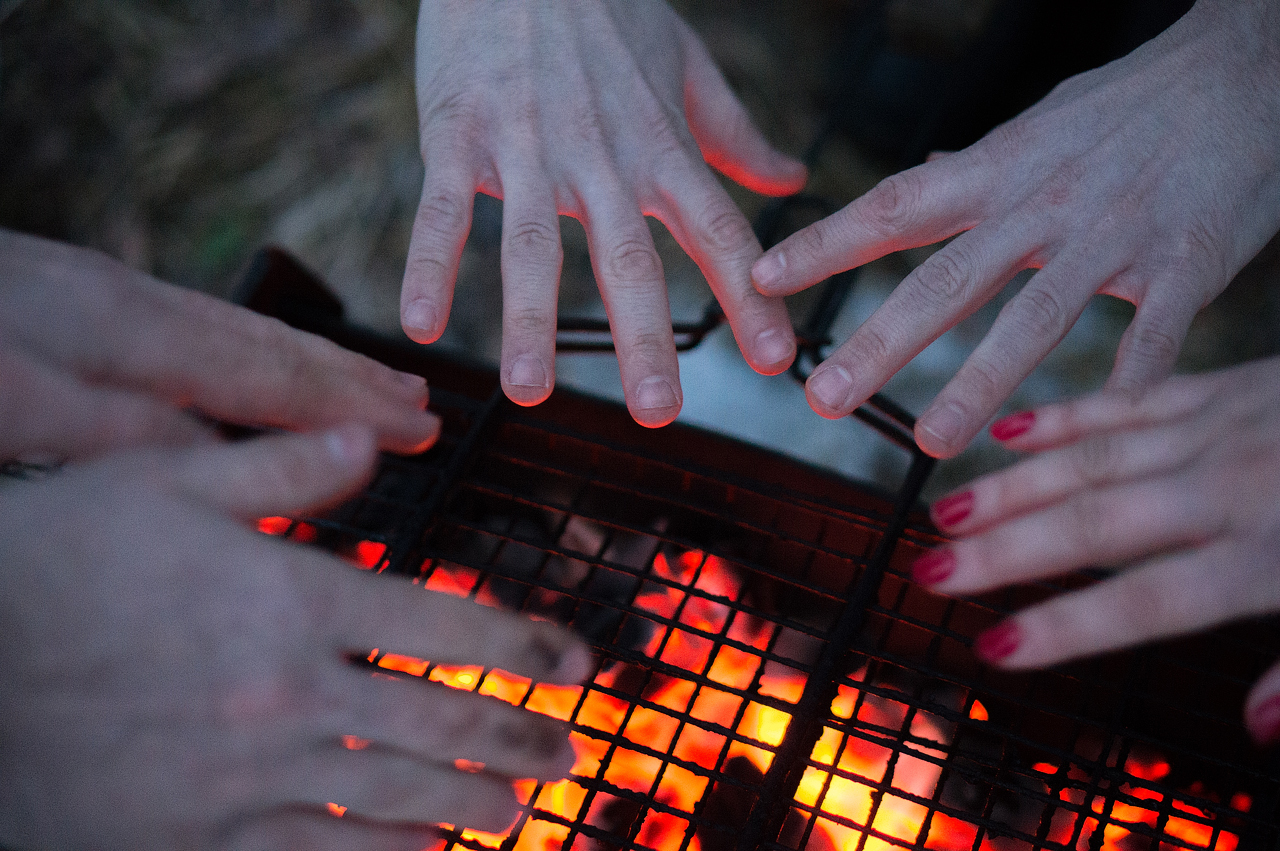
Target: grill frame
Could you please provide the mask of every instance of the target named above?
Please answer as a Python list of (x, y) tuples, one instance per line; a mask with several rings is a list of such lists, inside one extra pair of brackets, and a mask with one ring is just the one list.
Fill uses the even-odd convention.
[[(741, 715), (715, 728), (727, 741), (717, 768), (706, 773), (707, 789), (730, 788), (753, 801), (736, 837), (716, 849), (793, 851), (807, 843), (820, 816), (840, 823), (840, 816), (795, 804), (795, 790), (806, 771), (823, 771), (872, 790), (873, 805), (863, 822), (857, 851), (883, 841), (898, 847), (936, 850), (929, 827), (950, 816), (973, 826), (977, 848), (1101, 849), (1104, 833), (1087, 822), (1130, 827), (1129, 849), (1197, 847), (1166, 835), (1172, 820), (1212, 826), (1208, 847), (1220, 847), (1218, 830), (1228, 827), (1244, 849), (1280, 847), (1280, 774), (1275, 758), (1252, 750), (1238, 715), (1244, 691), (1280, 649), (1273, 622), (1252, 622), (1188, 640), (1120, 653), (1046, 672), (1008, 675), (975, 664), (970, 649), (976, 632), (1011, 611), (1086, 577), (1013, 589), (975, 600), (943, 600), (911, 584), (908, 569), (914, 557), (943, 540), (915, 502), (932, 463), (915, 448), (901, 489), (895, 495), (839, 478), (745, 444), (680, 425), (654, 432), (636, 427), (623, 407), (559, 390), (539, 409), (524, 410), (505, 401), (494, 373), (351, 326), (319, 280), (278, 250), (262, 254), (242, 290), (242, 303), (401, 369), (426, 375), (446, 424), (440, 444), (420, 459), (388, 458), (367, 494), (311, 523), (327, 547), (343, 553), (356, 537), (387, 545), (377, 570), (430, 580), (432, 569), (465, 561), (433, 539), (431, 530), (450, 526), (499, 540), (495, 549), (533, 547), (549, 558), (590, 561), (589, 570), (630, 571), (637, 583), (673, 584), (654, 574), (653, 555), (629, 566), (558, 545), (571, 516), (658, 542), (654, 551), (703, 551), (729, 560), (754, 583), (781, 583), (828, 614), (818, 626), (735, 601), (732, 615), (760, 618), (820, 644), (820, 653), (805, 662), (769, 650), (764, 659), (804, 672), (806, 691), (787, 711), (794, 717), (764, 776), (749, 782), (724, 774), (730, 741), (748, 745), (738, 730)], [(770, 541), (751, 558), (675, 532), (648, 527), (648, 508), (629, 519), (601, 512), (598, 490), (614, 490), (618, 502), (662, 503), (678, 531), (691, 526), (672, 519), (688, 512), (705, 514), (709, 527), (735, 527), (745, 539)], [(589, 792), (635, 803), (640, 815), (617, 834), (590, 823), (591, 809), (583, 806), (564, 844), (640, 850), (645, 813), (678, 814), (660, 802), (605, 783), (606, 762), (595, 779), (578, 778)], [(544, 542), (527, 529), (492, 530), (457, 506), (476, 494), (564, 518)], [(878, 777), (836, 771), (811, 759), (815, 741), (833, 734), (889, 750), (886, 773)], [(925, 808), (925, 829), (911, 842), (875, 834), (881, 802), (895, 797)], [(836, 592), (776, 566), (786, 561), (769, 547), (843, 565), (848, 583)], [(563, 594), (565, 586), (542, 575), (511, 574), (501, 558), (472, 556), (478, 585), (496, 580), (526, 586), (529, 593)], [(1162, 693), (1151, 677), (1176, 668), (1198, 681), (1189, 705), (1166, 712), (1152, 708)], [(895, 765), (934, 762), (941, 773), (932, 796), (913, 796), (893, 788)], [(592, 643), (605, 663), (644, 670), (649, 678), (677, 673), (631, 648), (598, 640)], [(1131, 755), (1159, 752), (1177, 766), (1169, 780), (1136, 778), (1124, 770)], [(858, 710), (869, 702), (903, 705), (906, 722), (895, 730), (864, 721)], [(1161, 798), (1155, 827), (1124, 825), (1121, 812), (1149, 792)], [(917, 715), (953, 730), (956, 740), (938, 757), (936, 742), (909, 732)], [(627, 710), (670, 711), (643, 698), (644, 685), (631, 684), (636, 694), (594, 684), (584, 690), (631, 702)], [(895, 444), (908, 426), (880, 407), (865, 421)], [(633, 595), (625, 601), (584, 596), (572, 605), (614, 607), (630, 618), (646, 616)], [(538, 489), (558, 475), (578, 483), (567, 503), (550, 502)], [(719, 828), (698, 804), (681, 848)], [(614, 748), (637, 748), (622, 729), (607, 734), (575, 723), (575, 729)], [(851, 718), (832, 715), (832, 700), (841, 686), (860, 692)], [(378, 494), (388, 475), (415, 480), (408, 496)], [(751, 649), (726, 634), (707, 636), (713, 648)], [(1040, 806), (1038, 817), (1011, 826), (1008, 811)], [(702, 672), (680, 671), (701, 688), (725, 688)], [(503, 849), (512, 849), (535, 808), (531, 802)], [(1243, 791), (1254, 803), (1247, 815), (1231, 808), (1230, 797)], [(976, 789), (980, 804), (961, 807), (946, 798)], [(481, 851), (486, 845), (454, 833), (447, 844)], [(1061, 819), (1073, 820), (1075, 833), (1065, 841), (1054, 838)], [(992, 711), (987, 722), (969, 718), (975, 699)], [(515, 465), (527, 472), (495, 484), (494, 473)], [(651, 618), (661, 630), (688, 628), (676, 618)], [(1229, 672), (1213, 670), (1224, 651), (1238, 660)], [(674, 713), (679, 725), (706, 725), (688, 711)], [(1055, 776), (1032, 769), (1036, 758), (1059, 766)], [(688, 599), (706, 598), (695, 584), (682, 590)], [(648, 755), (685, 769), (669, 752)], [(1185, 783), (1192, 776), (1206, 784), (1197, 791)]]

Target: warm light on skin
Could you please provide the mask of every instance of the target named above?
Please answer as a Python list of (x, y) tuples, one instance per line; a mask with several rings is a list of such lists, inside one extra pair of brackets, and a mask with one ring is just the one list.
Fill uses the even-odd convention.
[(331, 802), (326, 805), (328, 811), (333, 815), (340, 818), (344, 816), (348, 808)]
[[(710, 773), (723, 767), (724, 759), (745, 758), (760, 772), (767, 771), (792, 715), (763, 701), (797, 702), (806, 684), (802, 673), (778, 664), (762, 668), (764, 658), (729, 647), (718, 648), (697, 632), (726, 633), (740, 643), (764, 651), (771, 637), (768, 629), (751, 632), (730, 622), (729, 606), (706, 597), (685, 594), (674, 585), (695, 586), (713, 596), (738, 600), (737, 574), (713, 557), (694, 551), (669, 559), (660, 553), (654, 558), (654, 574), (673, 583), (637, 597), (636, 607), (677, 621), (689, 629), (656, 630), (642, 652), (722, 686), (726, 691), (679, 678), (664, 678), (639, 707), (599, 690), (547, 685), (475, 667), (431, 666), (429, 662), (389, 653), (377, 661), (382, 667), (429, 678), (448, 686), (492, 696), (575, 725), (569, 737), (577, 755), (573, 775), (602, 778), (617, 787), (656, 796), (668, 810), (692, 815), (712, 784)], [(799, 803), (871, 827), (906, 844), (924, 843), (933, 851), (1002, 851), (968, 822), (929, 809), (905, 797), (876, 792), (888, 772), (891, 749), (826, 727), (815, 747), (794, 799)], [(897, 701), (867, 697), (855, 686), (867, 674), (862, 670), (840, 687), (830, 715), (890, 730), (909, 726), (910, 743), (893, 762), (892, 786), (908, 795), (932, 800), (941, 774), (949, 727), (941, 719)], [(541, 811), (567, 823), (588, 819), (586, 790), (571, 779), (545, 784), (535, 799), (533, 781), (517, 782), (517, 798), (529, 809), (516, 848), (552, 851), (568, 840), (569, 827), (537, 817)], [(1129, 795), (1142, 803), (1114, 802), (1103, 836), (1102, 851), (1124, 851), (1131, 826), (1155, 827), (1163, 802), (1163, 794), (1135, 785)], [(647, 814), (635, 842), (656, 851), (702, 851), (688, 819), (656, 810)], [(1065, 788), (1059, 795), (1075, 806), (1053, 820), (1048, 842), (1068, 844), (1073, 836), (1091, 836), (1098, 825), (1083, 788)], [(839, 851), (895, 851), (901, 846), (864, 835), (866, 831), (818, 817), (819, 846)], [(1213, 826), (1177, 815), (1166, 819), (1165, 831), (1195, 851), (1236, 851), (1237, 836), (1222, 831), (1211, 849)], [(475, 585), (474, 572), (460, 567), (457, 577), (438, 567), (426, 585), (465, 597)], [(1131, 757), (1124, 767), (1137, 781), (1160, 780), (1171, 772), (1165, 759)], [(464, 831), (463, 837), (497, 850), (509, 835)], [(620, 666), (600, 671), (594, 685), (614, 691)], [(974, 721), (989, 721), (988, 709), (975, 699), (966, 714)], [(1173, 800), (1176, 812), (1209, 822), (1208, 814)], [(1031, 768), (1042, 775), (1062, 776), (1058, 765), (1040, 761)], [(454, 765), (461, 771), (481, 771), (484, 764), (459, 759)], [(1237, 795), (1231, 806), (1246, 813), (1253, 801)], [(646, 750), (672, 754), (681, 764), (651, 756)], [(740, 717), (732, 739), (719, 731)], [(1066, 774), (1075, 782), (1088, 778), (1071, 766)], [(754, 683), (758, 686), (750, 701), (742, 694)]]

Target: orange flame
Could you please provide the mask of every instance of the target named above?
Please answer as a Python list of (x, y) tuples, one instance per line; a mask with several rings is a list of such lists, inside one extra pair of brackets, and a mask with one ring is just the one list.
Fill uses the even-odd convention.
[[(712, 784), (709, 777), (641, 751), (666, 753), (710, 773), (734, 757), (744, 757), (760, 772), (766, 772), (792, 718), (788, 712), (741, 695), (748, 689), (785, 704), (797, 703), (805, 686), (803, 673), (730, 646), (719, 646), (699, 633), (722, 634), (762, 652), (770, 640), (767, 631), (757, 630), (717, 599), (736, 600), (740, 590), (734, 573), (713, 556), (692, 550), (672, 559), (656, 554), (653, 573), (670, 584), (654, 583), (636, 599), (635, 607), (688, 627), (654, 631), (644, 653), (723, 686), (724, 690), (677, 678), (662, 678), (644, 697), (660, 709), (638, 706), (594, 688), (552, 686), (477, 667), (434, 666), (424, 660), (374, 650), (368, 658), (378, 666), (502, 700), (579, 726), (570, 736), (578, 757), (572, 775), (594, 778), (653, 797), (673, 811), (691, 814)], [(799, 807), (817, 813), (813, 847), (845, 851), (889, 851), (921, 841), (929, 851), (973, 851), (979, 828), (909, 799), (934, 800), (949, 735), (941, 719), (890, 699), (862, 697), (858, 689), (842, 684), (831, 708), (833, 717), (858, 720), (883, 730), (905, 730), (910, 738), (882, 745), (844, 735), (836, 727), (825, 727), (794, 797)], [(1189, 849), (1236, 851), (1239, 837), (1213, 825), (1213, 815), (1184, 802), (1136, 783), (1120, 786), (1122, 800), (1113, 802), (1103, 830), (1102, 851), (1123, 851), (1134, 826), (1153, 830), (1168, 805), (1181, 815), (1166, 818), (1164, 834)], [(516, 782), (516, 797), (528, 809), (514, 851), (559, 851), (570, 834), (565, 824), (588, 820), (598, 807), (587, 789), (571, 777), (555, 783)], [(1104, 802), (1075, 785), (1059, 791), (1065, 806), (1055, 811), (1047, 842), (1061, 846), (1078, 836), (1077, 851), (1086, 851), (1099, 824)], [(636, 843), (656, 851), (702, 851), (689, 821), (666, 812), (648, 812), (637, 834)], [(481, 573), (468, 567), (438, 565), (422, 585), (427, 589), (499, 605), (480, 585)], [(1165, 759), (1132, 757), (1124, 768), (1137, 781), (1162, 781), (1172, 770)], [(315, 539), (315, 528), (283, 518), (266, 518), (258, 524), (262, 532), (302, 540)], [(1087, 780), (1079, 768), (1038, 761), (1031, 768), (1046, 781)], [(371, 569), (384, 562), (386, 545), (367, 541), (355, 546), (354, 562)], [(496, 850), (510, 835), (463, 831), (463, 837)], [(975, 722), (989, 721), (989, 709), (975, 699), (966, 714)], [(593, 685), (615, 691), (616, 671), (602, 671)], [(1237, 812), (1249, 812), (1252, 798), (1240, 792), (1229, 803)], [(590, 735), (593, 729), (638, 746), (634, 750)], [(715, 729), (740, 716), (733, 741)], [(902, 795), (879, 793), (892, 764), (892, 787)], [(984, 835), (978, 851), (1002, 851)], [(364, 739), (343, 737), (348, 748), (366, 747)], [(459, 760), (461, 770), (481, 770), (482, 766)], [(1160, 842), (1160, 851), (1181, 851), (1178, 845)], [(346, 809), (331, 803), (328, 810), (340, 817)]]

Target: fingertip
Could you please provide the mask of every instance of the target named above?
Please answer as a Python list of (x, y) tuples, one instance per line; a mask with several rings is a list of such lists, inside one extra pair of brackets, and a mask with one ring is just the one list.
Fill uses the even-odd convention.
[(810, 376), (805, 387), (807, 400), (815, 412), (827, 419), (836, 419), (846, 416), (856, 407), (853, 378), (843, 366), (827, 364), (820, 367)]
[(677, 386), (665, 376), (650, 376), (639, 383), (629, 400), (628, 406), (634, 418), (640, 425), (650, 428), (658, 428), (669, 424), (677, 418), (682, 406), (682, 400)]
[(784, 328), (770, 328), (760, 332), (756, 337), (748, 359), (751, 366), (758, 373), (769, 376), (777, 375), (787, 370), (794, 361), (797, 351), (795, 336), (790, 327)]
[(515, 357), (503, 371), (502, 383), (505, 394), (515, 404), (527, 407), (539, 404), (549, 398), (554, 386), (554, 367), (549, 368), (542, 358), (534, 354), (527, 353)]
[(751, 281), (756, 290), (763, 295), (770, 297), (776, 297), (788, 294), (785, 290), (785, 283), (788, 261), (786, 254), (780, 247), (775, 247), (767, 252), (755, 262), (751, 271)]
[(1245, 716), (1246, 727), (1251, 737), (1259, 747), (1270, 747), (1280, 743), (1280, 695), (1271, 695), (1255, 705), (1249, 707)]
[(935, 458), (944, 459), (953, 457), (963, 450), (971, 437), (964, 412), (954, 405), (949, 404), (941, 406), (933, 406), (922, 415), (915, 426), (915, 436), (917, 443), (923, 451)]
[(431, 301), (425, 298), (416, 298), (406, 303), (401, 312), (402, 327), (409, 339), (421, 344), (433, 343), (443, 334), (445, 323), (441, 321), (440, 313)]

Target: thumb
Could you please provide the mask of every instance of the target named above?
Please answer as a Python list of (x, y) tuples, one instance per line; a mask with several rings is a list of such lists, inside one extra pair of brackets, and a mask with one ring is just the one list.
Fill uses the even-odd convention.
[(1245, 702), (1245, 724), (1253, 740), (1261, 746), (1269, 746), (1280, 743), (1280, 662), (1267, 670), (1252, 688)]
[(376, 454), (375, 434), (365, 426), (347, 425), (321, 433), (269, 436), (242, 443), (207, 446), (188, 453), (173, 475), (177, 488), (194, 499), (215, 506), (246, 520), (271, 515), (295, 515), (323, 508), (355, 492), (371, 478)]
[(807, 169), (802, 162), (774, 149), (755, 125), (747, 111), (727, 83), (704, 46), (694, 34), (686, 33), (684, 41), (686, 60), (685, 96), (686, 115), (690, 129), (707, 162), (730, 179), (759, 194), (778, 196), (795, 194), (803, 189), (808, 177)]

